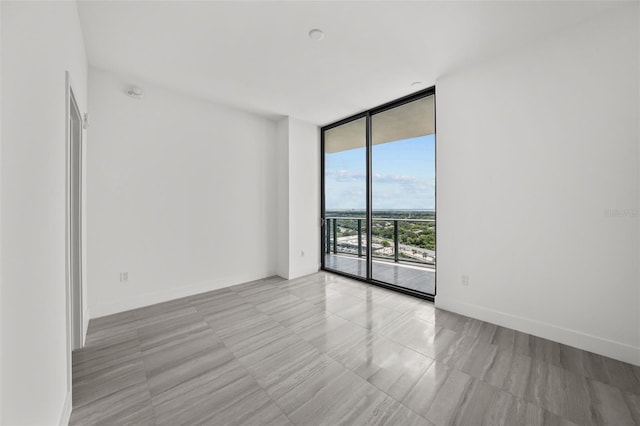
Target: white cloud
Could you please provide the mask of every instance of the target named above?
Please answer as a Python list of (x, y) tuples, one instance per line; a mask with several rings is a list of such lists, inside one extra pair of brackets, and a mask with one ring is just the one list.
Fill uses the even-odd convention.
[(356, 172), (349, 170), (326, 170), (324, 175), (328, 177), (332, 177), (338, 182), (355, 182), (360, 181), (364, 182), (366, 177), (365, 173), (361, 172)]
[[(372, 175), (373, 185), (374, 208), (379, 209), (430, 209), (434, 207), (435, 189), (435, 181), (405, 175), (377, 174)], [(359, 208), (364, 201), (365, 195), (366, 178), (364, 173), (347, 170), (333, 170), (326, 170), (327, 208)]]

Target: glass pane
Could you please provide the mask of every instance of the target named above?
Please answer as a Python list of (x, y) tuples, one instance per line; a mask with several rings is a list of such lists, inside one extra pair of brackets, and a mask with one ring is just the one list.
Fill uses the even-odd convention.
[(324, 144), (325, 220), (324, 228), (325, 248), (325, 267), (331, 269), (366, 278), (366, 238), (367, 232), (366, 207), (366, 120), (364, 117), (324, 131)]
[(429, 294), (435, 293), (435, 135), (434, 96), (428, 96), (379, 113), (372, 116), (372, 253), (373, 257), (372, 274), (373, 279)]

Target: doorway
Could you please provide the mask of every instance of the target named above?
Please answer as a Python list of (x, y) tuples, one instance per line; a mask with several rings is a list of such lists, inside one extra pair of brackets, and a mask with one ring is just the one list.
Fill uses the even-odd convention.
[(322, 151), (322, 269), (432, 300), (435, 295), (436, 258), (435, 159), (435, 88), (431, 88), (323, 127), (321, 135)]
[(67, 196), (67, 268), (68, 316), (71, 351), (83, 347), (84, 327), (83, 314), (82, 253), (83, 242), (82, 229), (82, 178), (83, 154), (82, 150), (83, 138), (83, 120), (68, 73), (67, 74)]

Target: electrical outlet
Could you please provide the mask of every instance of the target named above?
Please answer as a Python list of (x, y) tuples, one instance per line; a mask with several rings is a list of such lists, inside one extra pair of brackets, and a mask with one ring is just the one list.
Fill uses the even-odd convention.
[(120, 282), (128, 282), (128, 272), (121, 272), (120, 275)]
[(461, 284), (464, 286), (468, 286), (469, 284), (469, 276), (467, 275), (461, 275)]

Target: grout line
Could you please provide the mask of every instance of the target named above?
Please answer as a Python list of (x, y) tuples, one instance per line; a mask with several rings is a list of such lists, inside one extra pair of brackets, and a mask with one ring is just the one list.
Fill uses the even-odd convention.
[[(288, 415), (267, 390), (260, 383), (253, 373), (247, 367), (236, 355), (233, 350), (230, 349), (222, 337), (218, 335), (211, 325), (207, 321), (207, 324), (212, 331), (218, 336), (223, 344), (242, 368), (246, 371), (244, 372), (248, 375), (253, 379), (260, 388), (287, 419), (292, 425), (296, 424), (290, 419)], [(236, 295), (242, 299), (246, 303), (251, 305), (257, 310), (262, 313), (266, 315), (272, 320), (280, 326), (287, 329), (287, 330), (291, 331), (289, 328), (284, 326), (277, 321), (273, 320), (270, 315), (265, 313), (261, 310), (253, 303), (249, 301), (243, 296), (236, 291), (235, 290)]]

